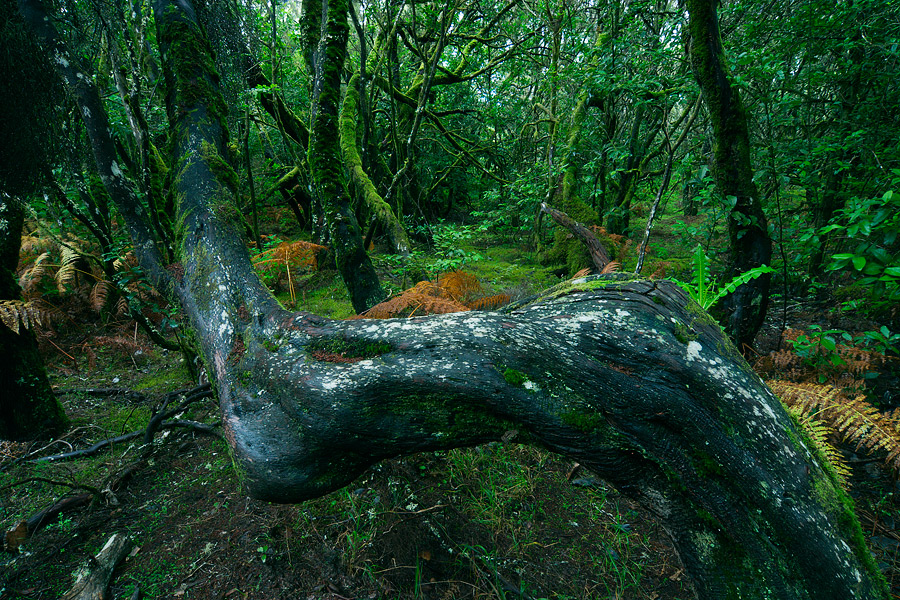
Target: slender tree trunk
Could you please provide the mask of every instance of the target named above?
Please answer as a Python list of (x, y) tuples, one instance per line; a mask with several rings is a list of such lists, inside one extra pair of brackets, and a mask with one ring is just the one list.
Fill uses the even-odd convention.
[[(772, 246), (767, 230), (767, 222), (753, 177), (750, 159), (750, 146), (746, 112), (726, 64), (719, 29), (716, 7), (718, 0), (686, 0), (689, 13), (688, 50), (694, 72), (707, 106), (713, 130), (714, 144), (714, 159), (713, 172), (720, 193), (731, 207), (728, 228), (730, 243), (731, 276), (771, 262)], [(726, 330), (743, 350), (752, 345), (766, 315), (769, 298), (770, 275), (766, 274), (740, 287), (725, 299), (724, 305), (727, 315)]]
[(319, 41), (314, 82), (315, 98), (308, 156), (316, 196), (324, 210), (326, 222), (330, 235), (329, 243), (334, 250), (338, 269), (349, 291), (354, 310), (362, 312), (384, 299), (385, 295), (374, 268), (363, 246), (362, 233), (351, 205), (339, 146), (338, 123), (341, 87), (341, 75), (346, 57), (346, 48), (349, 28), (347, 0), (327, 0), (327, 10), (325, 15), (324, 35)]
[[(26, 440), (56, 435), (66, 427), (68, 421), (62, 408), (52, 391), (34, 334), (29, 328), (20, 323), (17, 332), (0, 321), (0, 439), (15, 440)], [(16, 199), (0, 194), (0, 311), (6, 301), (18, 301), (20, 291), (15, 276), (18, 263), (24, 212)], [(16, 318), (14, 304), (9, 304), (4, 312), (12, 318)]]

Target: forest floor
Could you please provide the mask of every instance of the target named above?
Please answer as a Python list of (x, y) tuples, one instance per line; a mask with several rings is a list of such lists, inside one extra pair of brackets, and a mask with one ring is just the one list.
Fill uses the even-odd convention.
[[(4, 532), (62, 498), (94, 489), (91, 504), (55, 517), (11, 552), (0, 553), (0, 598), (56, 599), (72, 586), (74, 574), (116, 533), (127, 533), (135, 546), (111, 578), (109, 598), (296, 599), (321, 600), (372, 599), (686, 599), (692, 597), (691, 585), (666, 534), (648, 513), (571, 461), (529, 447), (497, 443), (476, 448), (415, 455), (378, 464), (348, 488), (300, 505), (277, 505), (248, 499), (232, 463), (227, 445), (217, 437), (186, 428), (159, 432), (151, 450), (141, 448), (141, 438), (116, 444), (90, 457), (38, 463), (20, 459), (66, 452), (145, 427), (167, 393), (195, 388), (178, 354), (155, 349), (130, 323), (85, 320), (68, 324), (43, 343), (51, 379), (73, 424), (67, 435), (51, 444), (8, 444), (0, 445), (0, 527)], [(900, 488), (878, 462), (850, 450), (846, 453), (853, 469), (852, 490), (869, 544), (896, 596), (900, 599)], [(506, 290), (523, 295), (553, 282), (553, 275), (533, 261), (507, 261), (508, 249), (482, 250), (485, 257), (475, 271), (490, 291)], [(294, 292), (301, 308), (340, 317), (349, 315), (346, 295), (336, 275), (321, 272), (297, 283)], [(220, 419), (213, 398), (206, 397), (183, 408), (178, 418), (214, 424)], [(410, 274), (393, 272), (397, 288)]]

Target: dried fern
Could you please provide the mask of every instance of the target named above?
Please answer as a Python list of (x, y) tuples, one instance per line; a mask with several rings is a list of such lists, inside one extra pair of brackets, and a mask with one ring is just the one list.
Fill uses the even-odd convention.
[(13, 300), (0, 301), (0, 320), (4, 325), (18, 335), (21, 328), (29, 329), (46, 324), (50, 321), (50, 314), (29, 302), (25, 302)]
[(611, 261), (605, 265), (601, 271), (601, 274), (606, 274), (621, 271), (621, 262), (617, 261)]
[(105, 280), (100, 280), (92, 286), (89, 297), (89, 300), (91, 307), (94, 311), (99, 313), (105, 305), (108, 299), (110, 292), (114, 289), (111, 283)]
[(33, 295), (35, 289), (45, 276), (50, 274), (50, 260), (51, 256), (49, 251), (45, 251), (35, 258), (31, 266), (23, 270), (19, 278), (19, 285), (25, 298)]
[(799, 384), (782, 381), (771, 381), (767, 383), (787, 406), (795, 408), (806, 418), (820, 420), (837, 433), (846, 441), (856, 444), (856, 449), (864, 449), (871, 453), (881, 450), (887, 452), (884, 463), (900, 476), (900, 423), (894, 415), (882, 413), (865, 401), (864, 396), (860, 395), (850, 398), (839, 389), (834, 387), (808, 383)]
[(477, 278), (469, 273), (459, 270), (448, 273), (442, 274), (437, 281), (437, 285), (445, 291), (447, 296), (455, 301), (465, 303), (471, 300), (482, 292), (482, 288)]
[(484, 311), (493, 310), (510, 302), (511, 298), (509, 294), (498, 294), (496, 295), (490, 296), (478, 299), (466, 304), (471, 310), (482, 310)]
[(75, 247), (68, 245), (61, 246), (61, 254), (60, 265), (56, 272), (55, 277), (58, 289), (61, 293), (65, 292), (66, 286), (70, 285), (74, 285), (77, 274), (81, 271), (78, 267), (79, 263), (82, 259), (82, 254)]

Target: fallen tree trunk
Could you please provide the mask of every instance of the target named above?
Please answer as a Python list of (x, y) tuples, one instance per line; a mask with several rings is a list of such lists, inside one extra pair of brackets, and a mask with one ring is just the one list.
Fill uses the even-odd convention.
[(584, 243), (588, 250), (594, 265), (594, 273), (600, 273), (611, 261), (610, 256), (594, 233), (588, 228), (574, 220), (565, 213), (551, 207), (545, 203), (541, 203), (540, 207), (540, 211), (549, 215), (560, 225), (570, 230), (574, 236)]
[[(182, 237), (171, 289), (197, 336), (224, 414), (225, 432), (251, 495), (271, 501), (298, 502), (344, 487), (371, 465), (388, 457), (511, 439), (541, 446), (575, 459), (653, 511), (670, 534), (700, 598), (854, 599), (887, 598), (886, 585), (868, 551), (848, 497), (779, 403), (713, 321), (674, 284), (610, 275), (585, 278), (507, 313), (471, 312), (409, 319), (337, 321), (283, 310), (257, 278), (238, 232), (239, 219), (214, 162), (224, 146), (223, 113), (208, 60), (198, 60), (197, 51), (208, 51), (188, 0), (158, 0), (154, 5), (160, 36), (169, 49), (192, 48), (191, 54), (169, 52), (177, 77), (169, 78), (174, 155), (182, 161), (176, 183)], [(140, 218), (134, 206), (122, 208), (126, 220)]]

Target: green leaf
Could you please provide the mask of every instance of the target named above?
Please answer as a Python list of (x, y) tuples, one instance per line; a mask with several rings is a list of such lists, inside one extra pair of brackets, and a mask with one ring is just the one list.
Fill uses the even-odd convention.
[(866, 264), (866, 258), (863, 256), (854, 256), (852, 260), (854, 267), (858, 270), (862, 270)]

